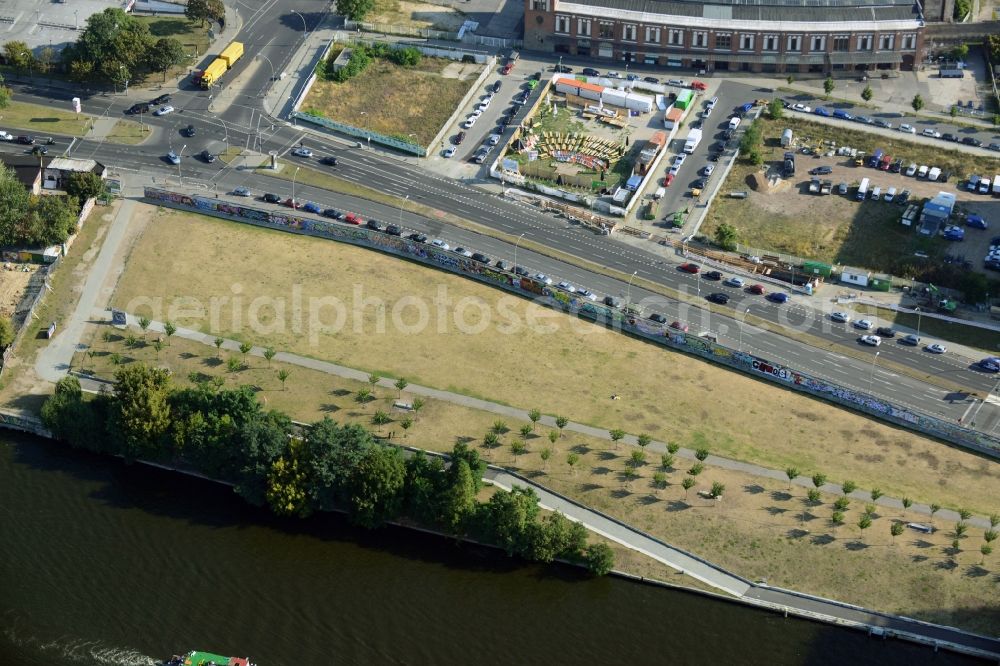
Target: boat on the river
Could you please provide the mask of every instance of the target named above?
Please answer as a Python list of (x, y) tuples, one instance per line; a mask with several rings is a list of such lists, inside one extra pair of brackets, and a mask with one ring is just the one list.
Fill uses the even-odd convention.
[(184, 655), (175, 655), (169, 660), (164, 662), (164, 666), (255, 666), (248, 658), (242, 657), (229, 657), (208, 652), (192, 650)]

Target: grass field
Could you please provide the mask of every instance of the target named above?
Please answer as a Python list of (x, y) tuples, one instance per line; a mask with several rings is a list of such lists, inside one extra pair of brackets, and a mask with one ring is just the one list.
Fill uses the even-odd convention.
[[(143, 84), (147, 86), (154, 85), (185, 72), (190, 68), (195, 66), (206, 54), (210, 46), (211, 41), (208, 33), (208, 23), (204, 27), (198, 22), (191, 22), (182, 15), (178, 17), (164, 16), (135, 16), (136, 20), (146, 23), (149, 27), (151, 33), (156, 39), (172, 37), (180, 41), (189, 57), (188, 61), (167, 71), (165, 75), (161, 73), (151, 73)], [(226, 41), (218, 46), (219, 50), (225, 47)]]
[(150, 128), (146, 125), (142, 125), (134, 120), (119, 119), (105, 138), (108, 142), (132, 145), (140, 144), (150, 136)]
[[(789, 465), (884, 488), (885, 492), (953, 504), (996, 495), (997, 465), (955, 449), (832, 406), (628, 337), (620, 336), (463, 279), (380, 254), (335, 243), (174, 212), (160, 211), (135, 246), (114, 298), (115, 305), (160, 319), (168, 316), (180, 325), (393, 376), (405, 376), (412, 382), (567, 417), (606, 428), (620, 427), (695, 447), (705, 444), (717, 453), (782, 469)], [(336, 296), (352, 309), (355, 297), (381, 300), (388, 314), (401, 303), (421, 301), (436, 315), (422, 332), (395, 326), (388, 315), (384, 332), (377, 332), (376, 306), (365, 307), (336, 333), (318, 335), (312, 345), (308, 325), (296, 334), (288, 321), (282, 332), (274, 317), (261, 315), (261, 323), (274, 329), (253, 334), (247, 324), (252, 297), (285, 298), (288, 319), (294, 284), (305, 304), (310, 297)], [(232, 298), (238, 292), (245, 297), (235, 327), (230, 304), (218, 304), (215, 326), (209, 316), (185, 317), (169, 313), (167, 306), (174, 297), (199, 298), (207, 310), (212, 296)], [(477, 304), (483, 304), (495, 319), (479, 333), (463, 333), (454, 324), (455, 304), (464, 299), (467, 327), (482, 323)], [(501, 308), (525, 323), (531, 316), (556, 329), (545, 333), (524, 325), (511, 334), (495, 318)], [(165, 298), (158, 313), (142, 305), (144, 298)], [(413, 317), (400, 315), (403, 325), (413, 325)], [(445, 313), (440, 333), (437, 312)]]
[(480, 73), (482, 66), (457, 63), (447, 59), (423, 57), (419, 65), (413, 68), (403, 68), (383, 59), (375, 59), (361, 75), (343, 83), (317, 79), (303, 105), (303, 110), (315, 110), (332, 119), (355, 127), (405, 139), (411, 134), (416, 135), (410, 138), (423, 146), (429, 144), (452, 114)]
[(9, 105), (0, 111), (0, 127), (22, 130), (37, 136), (45, 136), (59, 134), (81, 137), (90, 129), (91, 117), (85, 114), (75, 114), (67, 104), (65, 109), (51, 107), (16, 101), (11, 101)]
[[(667, 487), (656, 489), (651, 478), (660, 465), (659, 456), (650, 451), (633, 481), (623, 477), (632, 449), (569, 431), (551, 445), (546, 427), (540, 426), (525, 439), (528, 451), (515, 459), (510, 446), (523, 423), (507, 420), (510, 432), (501, 437), (501, 447), (483, 448), (483, 435), (496, 419), (495, 415), (430, 399), (406, 434), (399, 424), (402, 414), (390, 407), (400, 394), (394, 389), (379, 388), (372, 403), (358, 403), (356, 393), (367, 384), (251, 356), (245, 369), (229, 372), (226, 361), (240, 356), (198, 343), (175, 338), (157, 354), (150, 344), (127, 349), (118, 331), (110, 342), (103, 339), (105, 327), (91, 326), (93, 357), (78, 353), (73, 366), (109, 378), (114, 372), (110, 353), (119, 353), (125, 363), (141, 361), (171, 368), (175, 381), (184, 386), (192, 372), (201, 377), (222, 377), (229, 386), (249, 384), (260, 388), (258, 395), (267, 407), (289, 412), (299, 420), (311, 421), (327, 416), (339, 421), (368, 425), (377, 408), (389, 412), (394, 421), (376, 430), (382, 434), (394, 433), (394, 442), (446, 452), (457, 440), (472, 444), (492, 463), (514, 468), (538, 481), (749, 578), (766, 578), (769, 583), (924, 619), (986, 632), (1000, 620), (1000, 611), (990, 601), (1000, 556), (984, 560), (978, 550), (983, 530), (971, 530), (962, 541), (961, 552), (950, 552), (950, 525), (937, 518), (938, 534), (917, 536), (908, 531), (894, 540), (888, 531), (892, 520), (904, 518), (901, 512), (878, 511), (871, 528), (862, 534), (856, 524), (864, 507), (855, 499), (847, 510), (844, 526), (830, 525), (834, 496), (824, 495), (818, 504), (807, 503), (803, 489), (708, 465), (689, 492), (679, 485), (693, 461), (677, 458), (667, 473)], [(632, 573), (686, 584), (694, 582), (636, 553), (617, 548), (617, 567)], [(697, 496), (717, 480), (727, 487), (719, 503)], [(292, 373), (283, 387), (275, 376), (282, 367)], [(571, 451), (580, 457), (574, 469), (566, 462)], [(547, 463), (539, 455), (546, 447), (553, 451)], [(907, 520), (928, 520), (914, 513)]]
[(467, 17), (463, 12), (446, 6), (403, 0), (376, 0), (372, 12), (367, 15), (365, 20), (374, 23), (379, 23), (418, 29), (427, 29), (456, 32)]

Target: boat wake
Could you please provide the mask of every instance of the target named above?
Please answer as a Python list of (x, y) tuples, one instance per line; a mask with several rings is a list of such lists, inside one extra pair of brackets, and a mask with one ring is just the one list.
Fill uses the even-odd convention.
[(104, 666), (156, 666), (162, 662), (132, 649), (110, 646), (99, 641), (85, 640), (68, 636), (64, 636), (51, 640), (44, 640), (22, 633), (15, 624), (7, 624), (3, 630), (5, 642), (26, 652), (34, 652), (43, 657), (48, 656), (58, 657), (66, 663), (75, 663)]

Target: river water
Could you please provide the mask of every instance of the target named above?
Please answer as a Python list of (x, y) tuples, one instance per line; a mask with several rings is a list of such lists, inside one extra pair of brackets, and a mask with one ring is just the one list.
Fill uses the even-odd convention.
[(247, 506), (226, 487), (150, 468), (72, 451), (46, 440), (0, 433), (0, 666), (143, 665), (190, 648), (251, 657), (261, 666), (317, 666), (363, 664), (873, 664), (972, 664), (971, 660), (895, 641), (872, 640), (859, 633), (769, 614), (726, 602), (612, 578), (591, 580), (569, 567), (525, 565), (492, 551), (402, 529), (367, 532), (350, 527), (338, 515), (286, 521)]

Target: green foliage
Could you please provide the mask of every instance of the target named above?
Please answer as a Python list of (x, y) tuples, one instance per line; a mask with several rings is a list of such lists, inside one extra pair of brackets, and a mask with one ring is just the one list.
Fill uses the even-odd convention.
[(523, 424), (519, 430), (522, 437), (526, 438), (532, 433), (533, 429), (533, 424)]
[(890, 526), (890, 533), (894, 542), (894, 538), (902, 534), (905, 528), (903, 522), (894, 521)]
[(827, 479), (826, 475), (821, 473), (815, 473), (812, 477), (812, 482), (815, 488), (818, 489), (822, 487), (826, 483)]
[(78, 80), (94, 79), (104, 82), (122, 82), (136, 79), (138, 74), (150, 68), (150, 57), (155, 40), (149, 30), (148, 25), (117, 7), (111, 7), (87, 18), (87, 25), (75, 43), (62, 50), (62, 60), (70, 66), (71, 74)]
[(122, 445), (121, 452), (127, 460), (145, 459), (156, 460), (164, 456), (163, 442), (171, 421), (169, 398), (171, 388), (169, 373), (165, 370), (137, 364), (119, 369), (115, 372), (114, 399), (110, 416), (110, 428)]
[(874, 97), (874, 93), (870, 85), (866, 85), (861, 94), (862, 99), (866, 102), (868, 102)]
[(821, 503), (821, 495), (820, 491), (814, 488), (815, 489), (809, 489), (807, 493), (807, 498), (811, 505), (817, 505)]
[(366, 16), (371, 12), (375, 5), (374, 0), (336, 0), (336, 13), (346, 17), (354, 21), (363, 21)]
[[(333, 81), (340, 82), (344, 82), (362, 73), (372, 63), (372, 58), (367, 48), (362, 45), (356, 45), (352, 50), (351, 55), (346, 65), (335, 71), (326, 70), (328, 75)], [(359, 1), (367, 1), (365, 0), (356, 0)]]
[(540, 410), (536, 409), (531, 409), (528, 414), (528, 417), (531, 422), (532, 426), (532, 430), (534, 429), (534, 425), (539, 421), (542, 415)]
[(1000, 32), (987, 35), (985, 39), (985, 45), (989, 52), (990, 59), (994, 65), (1000, 64)]
[(626, 433), (621, 429), (617, 428), (609, 431), (609, 435), (611, 439), (615, 444), (617, 449), (619, 441), (623, 439)]
[(36, 63), (34, 55), (32, 51), (24, 41), (15, 40), (5, 43), (3, 50), (5, 62), (21, 72), (32, 69)]
[(883, 492), (879, 488), (875, 487), (870, 491), (870, 495), (873, 502), (877, 501), (879, 498), (883, 496)]
[(789, 481), (789, 488), (792, 482), (800, 475), (799, 469), (793, 466), (788, 466), (785, 471), (787, 477)]
[(912, 98), (911, 105), (915, 112), (919, 112), (925, 105), (924, 101), (921, 96), (918, 94)]
[(198, 21), (203, 27), (208, 20), (214, 20), (221, 21), (224, 17), (224, 7), (220, 0), (188, 0), (185, 10), (185, 16), (192, 21)]
[(842, 525), (844, 522), (845, 517), (843, 512), (839, 511), (836, 511), (832, 513), (830, 520), (831, 524), (835, 527)]
[(14, 170), (0, 165), (0, 200), (3, 204), (0, 208), (0, 246), (15, 245), (21, 242), (22, 234), (20, 227), (22, 221), (27, 215), (32, 202), (27, 190), (16, 177)]
[(912, 506), (913, 500), (908, 497), (904, 497), (900, 500), (903, 508), (905, 512), (907, 510)]
[(405, 468), (400, 449), (374, 444), (366, 449), (345, 483), (344, 493), (351, 520), (357, 524), (370, 529), (376, 527), (399, 516), (404, 502)]
[(306, 475), (300, 468), (298, 459), (293, 456), (279, 458), (273, 463), (272, 468), (267, 480), (266, 500), (268, 504), (275, 513), (280, 516), (289, 516), (306, 517), (312, 512), (306, 488)]
[(537, 497), (532, 489), (515, 486), (511, 491), (498, 490), (481, 510), (481, 520), (480, 527), (491, 540), (506, 551), (508, 555), (526, 555), (531, 546), (528, 525), (535, 523), (539, 510)]
[(846, 510), (850, 504), (850, 500), (847, 496), (842, 496), (835, 499), (834, 506), (837, 510), (842, 511)]
[(676, 454), (680, 450), (680, 445), (675, 442), (670, 442), (667, 446), (667, 451), (672, 455)]
[(652, 437), (645, 433), (643, 433), (637, 436), (637, 443), (641, 448), (645, 449), (652, 441)]
[(963, 293), (965, 302), (976, 304), (985, 303), (990, 292), (990, 280), (982, 273), (974, 271), (964, 271), (958, 281), (958, 287)]
[(769, 117), (773, 119), (780, 119), (784, 113), (784, 107), (781, 99), (775, 98), (768, 103), (767, 110)]
[(953, 19), (957, 21), (962, 21), (971, 12), (972, 6), (972, 0), (955, 0), (955, 3), (953, 13)]
[[(6, 108), (9, 104), (12, 97), (12, 93), (11, 89), (5, 86), (0, 85), (0, 109)], [(2, 77), (0, 77), (0, 82), (2, 82)]]
[(415, 67), (420, 64), (423, 56), (422, 52), (415, 47), (407, 47), (400, 49), (391, 49), (386, 56), (391, 62), (403, 67)]
[(152, 71), (163, 72), (165, 81), (167, 71), (172, 67), (177, 66), (185, 62), (187, 57), (183, 45), (178, 39), (170, 37), (171, 38), (160, 38), (154, 43), (149, 53), (149, 65)]
[(829, 97), (835, 88), (835, 83), (832, 77), (828, 76), (824, 81), (823, 85), (826, 96)]
[(633, 450), (630, 455), (629, 461), (632, 467), (638, 467), (644, 465), (646, 460), (646, 456), (645, 451), (641, 450)]
[(963, 521), (970, 519), (972, 515), (971, 511), (965, 508), (958, 508), (957, 512)]
[(685, 491), (685, 497), (688, 491), (697, 483), (694, 478), (690, 476), (683, 477), (682, 484), (681, 484)]
[(686, 473), (692, 477), (695, 477), (699, 475), (704, 471), (705, 467), (703, 463), (699, 462), (693, 465)]
[(675, 461), (674, 455), (669, 453), (665, 453), (661, 455), (661, 467), (665, 470), (672, 469)]
[(4, 350), (7, 347), (13, 342), (15, 335), (13, 323), (9, 317), (0, 316), (0, 351)]
[(614, 565), (614, 554), (610, 546), (604, 543), (597, 543), (589, 545), (585, 552), (585, 561), (588, 571), (592, 574), (598, 576), (602, 576), (612, 572)]
[(868, 513), (862, 515), (857, 524), (860, 530), (864, 530), (869, 528), (872, 524), (872, 519)]
[(717, 499), (721, 497), (725, 490), (725, 485), (720, 482), (713, 482), (710, 492), (710, 497)]
[(842, 487), (841, 487), (843, 495), (848, 495), (852, 493), (857, 489), (857, 485), (854, 481), (847, 480), (842, 483)]
[(700, 447), (695, 451), (695, 456), (697, 460), (702, 462), (706, 460), (709, 454), (708, 448), (704, 447)]
[(559, 429), (560, 433), (567, 426), (569, 421), (567, 417), (563, 416), (557, 416), (555, 420), (556, 427)]
[(106, 195), (107, 191), (106, 182), (99, 176), (95, 173), (88, 171), (84, 172), (75, 172), (70, 175), (66, 186), (66, 190), (69, 195), (75, 197), (81, 202), (83, 202), (90, 198), (99, 198)]

